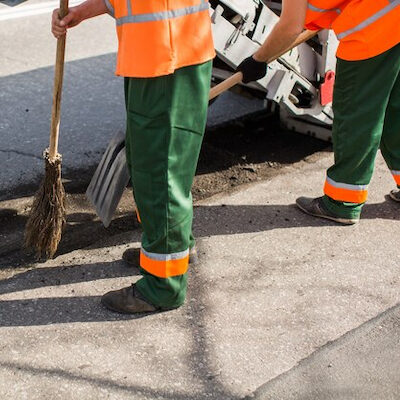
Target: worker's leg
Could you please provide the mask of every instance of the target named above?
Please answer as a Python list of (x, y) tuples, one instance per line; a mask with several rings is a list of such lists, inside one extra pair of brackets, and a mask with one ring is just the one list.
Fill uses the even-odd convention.
[[(130, 78), (124, 78), (124, 84), (125, 102), (126, 110), (128, 110), (129, 87)], [(195, 252), (197, 254), (195, 247), (196, 245), (195, 237), (191, 231), (189, 243), (189, 248), (192, 250), (193, 256)], [(131, 167), (130, 157), (127, 157), (127, 163), (129, 171), (131, 171)], [(138, 222), (141, 223), (140, 216), (138, 210), (136, 210), (136, 214)], [(129, 154), (129, 149), (128, 152)]]
[(143, 278), (136, 283), (135, 287), (145, 299), (157, 307), (172, 308), (180, 306), (184, 301), (186, 293), (188, 258), (188, 249), (194, 243), (191, 235), (193, 210), (192, 206), (191, 189), (201, 145), (206, 121), (211, 72), (211, 61), (200, 65), (181, 68), (171, 75), (147, 79), (129, 78), (127, 117), (127, 156), (130, 160), (132, 183), (143, 229), (141, 263)]
[[(124, 88), (125, 108), (127, 115), (128, 113), (128, 104), (129, 94), (130, 78), (126, 77), (124, 79)], [(128, 147), (126, 146), (127, 138), (128, 134), (128, 130), (126, 127), (126, 139), (125, 143), (126, 153), (126, 159), (128, 170), (131, 171), (132, 165), (130, 160)], [(136, 207), (135, 211), (136, 215), (136, 219), (139, 224), (141, 223), (140, 216), (138, 211)], [(132, 192), (134, 199), (134, 192)]]
[(329, 212), (343, 218), (358, 218), (362, 207), (367, 198), (367, 187), (372, 176), (376, 154), (380, 143), (386, 110), (391, 93), (397, 78), (398, 73), (392, 68), (393, 64), (398, 62), (399, 52), (398, 48), (394, 48), (384, 53), (371, 59), (359, 61), (350, 61), (338, 60), (333, 107), (334, 111), (333, 142), (335, 161), (334, 165), (328, 169), (324, 190), (323, 205)]
[(391, 93), (388, 106), (387, 106), (382, 138), (381, 141), (381, 151), (397, 185), (400, 189), (400, 45), (393, 49), (397, 51), (397, 58), (394, 58), (390, 66), (393, 70), (392, 74), (396, 76), (397, 75), (396, 81)]

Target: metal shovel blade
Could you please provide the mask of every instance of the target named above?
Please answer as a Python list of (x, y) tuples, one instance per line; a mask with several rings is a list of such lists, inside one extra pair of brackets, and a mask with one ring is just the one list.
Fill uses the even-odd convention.
[(98, 166), (86, 191), (86, 195), (95, 208), (97, 214), (105, 227), (109, 226), (116, 208), (129, 181), (130, 176), (126, 161), (125, 148), (125, 133), (119, 132), (112, 138)]

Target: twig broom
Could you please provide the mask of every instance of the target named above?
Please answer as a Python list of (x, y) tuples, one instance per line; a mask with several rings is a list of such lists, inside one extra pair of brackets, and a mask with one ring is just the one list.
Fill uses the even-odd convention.
[[(62, 231), (66, 221), (65, 200), (65, 193), (61, 178), (61, 156), (58, 152), (58, 144), (60, 117), (61, 98), (63, 78), (66, 35), (62, 35), (57, 41), (57, 45), (52, 108), (49, 148), (44, 151), (45, 169), (45, 175), (40, 187), (34, 198), (33, 204), (30, 213), (26, 226), (25, 235), (25, 245), (35, 250), (38, 257), (43, 257), (52, 258), (56, 251), (61, 238)], [(68, 0), (60, 0), (60, 9), (59, 14), (61, 19), (68, 13)]]

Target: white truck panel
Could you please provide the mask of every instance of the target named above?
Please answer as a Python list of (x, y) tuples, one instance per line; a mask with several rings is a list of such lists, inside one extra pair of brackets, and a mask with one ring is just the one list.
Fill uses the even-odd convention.
[[(331, 104), (321, 106), (319, 95), (320, 85), (327, 71), (334, 71), (336, 63), (335, 55), (338, 41), (332, 31), (321, 31), (312, 44), (306, 43), (301, 45), (287, 53), (276, 61), (269, 64), (267, 76), (255, 83), (251, 83), (249, 86), (265, 93), (266, 99), (279, 104), (282, 122), (288, 127), (300, 132), (314, 135), (326, 140), (329, 139), (330, 131), (333, 118)], [(276, 12), (280, 11), (280, 2), (244, 0), (210, 0), (212, 5), (211, 13), (214, 43), (218, 58), (229, 67), (235, 69), (243, 59), (251, 55), (259, 48), (273, 28), (279, 18)], [(222, 73), (221, 69), (215, 69), (214, 74), (217, 78), (230, 73), (231, 69), (227, 68), (226, 74)]]

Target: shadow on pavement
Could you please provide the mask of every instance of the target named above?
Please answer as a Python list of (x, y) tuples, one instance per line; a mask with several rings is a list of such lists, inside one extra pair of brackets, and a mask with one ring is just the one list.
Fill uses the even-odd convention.
[[(196, 237), (206, 236), (236, 234), (268, 231), (275, 229), (305, 227), (336, 226), (341, 226), (335, 222), (307, 215), (300, 210), (295, 204), (287, 205), (277, 205), (236, 205), (201, 206), (195, 207), (194, 232)], [(360, 224), (362, 224), (362, 219), (377, 219), (400, 220), (400, 206), (393, 201), (387, 201), (385, 202), (365, 205), (363, 211)], [(349, 226), (342, 226), (345, 230)]]
[(139, 275), (138, 268), (126, 266), (121, 260), (115, 262), (99, 263), (79, 265), (62, 265), (58, 267), (48, 267), (32, 269), (15, 275), (10, 278), (0, 281), (0, 295), (10, 293), (47, 287), (72, 284), (82, 282), (88, 282), (103, 279), (107, 279)]
[(115, 321), (122, 320), (137, 319), (147, 316), (139, 314), (128, 315), (111, 312), (103, 307), (100, 302), (101, 296), (77, 296), (75, 297), (56, 297), (8, 300), (0, 302), (0, 327), (13, 326), (35, 326), (65, 323), (84, 322)]
[[(136, 318), (137, 317), (128, 317), (105, 310), (100, 304), (100, 296), (85, 296), (83, 297), (38, 298), (0, 301), (0, 326), (21, 326), (44, 325), (57, 323), (80, 322), (87, 322)], [(132, 276), (139, 275), (138, 268), (124, 266), (124, 262), (116, 261), (117, 262), (100, 263), (39, 268), (30, 270), (16, 275), (0, 282), (0, 295), (10, 293), (47, 287), (72, 284), (82, 282), (88, 282), (97, 280)], [(75, 293), (73, 288), (70, 293)]]
[[(0, 368), (5, 368), (17, 372), (23, 372), (33, 376), (37, 376), (50, 377), (59, 380), (74, 382), (74, 383), (78, 382), (107, 390), (111, 390), (121, 394), (129, 395), (133, 395), (136, 393), (141, 396), (145, 396), (152, 399), (165, 400), (199, 400), (204, 398), (202, 394), (190, 393), (174, 393), (156, 389), (152, 389), (147, 386), (131, 385), (124, 385), (118, 382), (105, 378), (94, 377), (87, 374), (79, 373), (79, 374), (56, 368), (43, 368), (31, 366), (17, 362), (0, 362)], [(228, 398), (226, 393), (224, 399), (239, 400), (239, 397), (229, 394)], [(132, 371), (133, 375), (135, 372), (133, 367)]]

